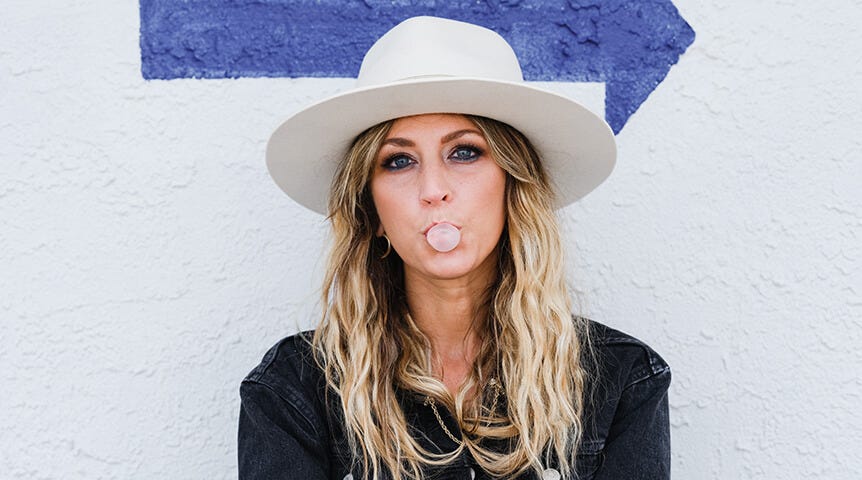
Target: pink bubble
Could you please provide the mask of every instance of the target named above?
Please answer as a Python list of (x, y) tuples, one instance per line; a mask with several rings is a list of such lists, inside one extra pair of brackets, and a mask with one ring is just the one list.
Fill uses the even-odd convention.
[(432, 248), (439, 252), (443, 253), (448, 252), (456, 248), (460, 241), (460, 231), (454, 226), (448, 223), (439, 223), (427, 231), (426, 236), (426, 240)]

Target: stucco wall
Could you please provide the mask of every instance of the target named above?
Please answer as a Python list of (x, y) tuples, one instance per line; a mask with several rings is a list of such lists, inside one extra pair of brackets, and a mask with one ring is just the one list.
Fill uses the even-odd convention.
[[(238, 383), (276, 339), (312, 324), (326, 230), (323, 220), (288, 200), (268, 178), (263, 162), (264, 141), (278, 122), (301, 105), (351, 85), (347, 80), (259, 78), (161, 81), (142, 78), (138, 2), (5, 1), (0, 30), (0, 396), (0, 477), (15, 479), (193, 479), (235, 478)], [(679, 11), (698, 37), (618, 135), (620, 159), (611, 179), (583, 201), (563, 210), (573, 280), (589, 316), (645, 339), (671, 363), (675, 377), (670, 391), (674, 479), (859, 478), (862, 417), (857, 407), (862, 397), (862, 296), (862, 142), (858, 133), (862, 124), (862, 44), (856, 26), (862, 22), (862, 2), (857, 0), (729, 2), (676, 0)], [(557, 87), (583, 96), (591, 107), (602, 110), (604, 88), (592, 84)]]

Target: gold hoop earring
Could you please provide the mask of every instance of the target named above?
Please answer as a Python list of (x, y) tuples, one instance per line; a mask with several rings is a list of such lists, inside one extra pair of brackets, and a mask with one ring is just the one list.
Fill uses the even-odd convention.
[(386, 247), (386, 251), (381, 255), (380, 259), (384, 259), (388, 257), (388, 256), (391, 252), (391, 242), (387, 235), (384, 233), (382, 236), (383, 239), (385, 239), (387, 245)]

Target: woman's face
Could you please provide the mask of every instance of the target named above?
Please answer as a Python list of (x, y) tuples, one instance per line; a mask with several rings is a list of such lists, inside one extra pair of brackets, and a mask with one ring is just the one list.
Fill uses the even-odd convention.
[[(496, 267), (495, 249), (505, 225), (505, 193), (506, 175), (490, 155), (488, 144), (476, 126), (464, 116), (448, 114), (428, 114), (400, 118), (394, 122), (378, 154), (370, 185), (373, 199), (381, 224), (377, 235), (387, 234), (394, 249), (403, 260), (407, 278), (417, 275), (430, 279), (451, 279), (469, 277), (478, 274), (491, 275)], [(448, 222), (460, 230), (461, 240), (453, 250), (443, 253), (437, 251), (428, 244), (425, 234), (430, 227), (441, 222)]]

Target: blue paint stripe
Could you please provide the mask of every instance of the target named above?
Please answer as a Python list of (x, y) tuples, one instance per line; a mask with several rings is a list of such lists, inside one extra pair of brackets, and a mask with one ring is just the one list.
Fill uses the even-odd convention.
[(622, 0), (516, 1), (406, 2), (309, 0), (140, 0), (142, 75), (148, 79), (265, 77), (356, 77), (363, 54), (379, 36), (404, 19), (416, 15), (432, 15), (476, 23), (496, 30), (510, 42), (521, 60), (526, 80), (606, 82), (606, 117), (616, 133), (660, 82), (694, 39), (694, 31), (681, 17), (670, 0)]

